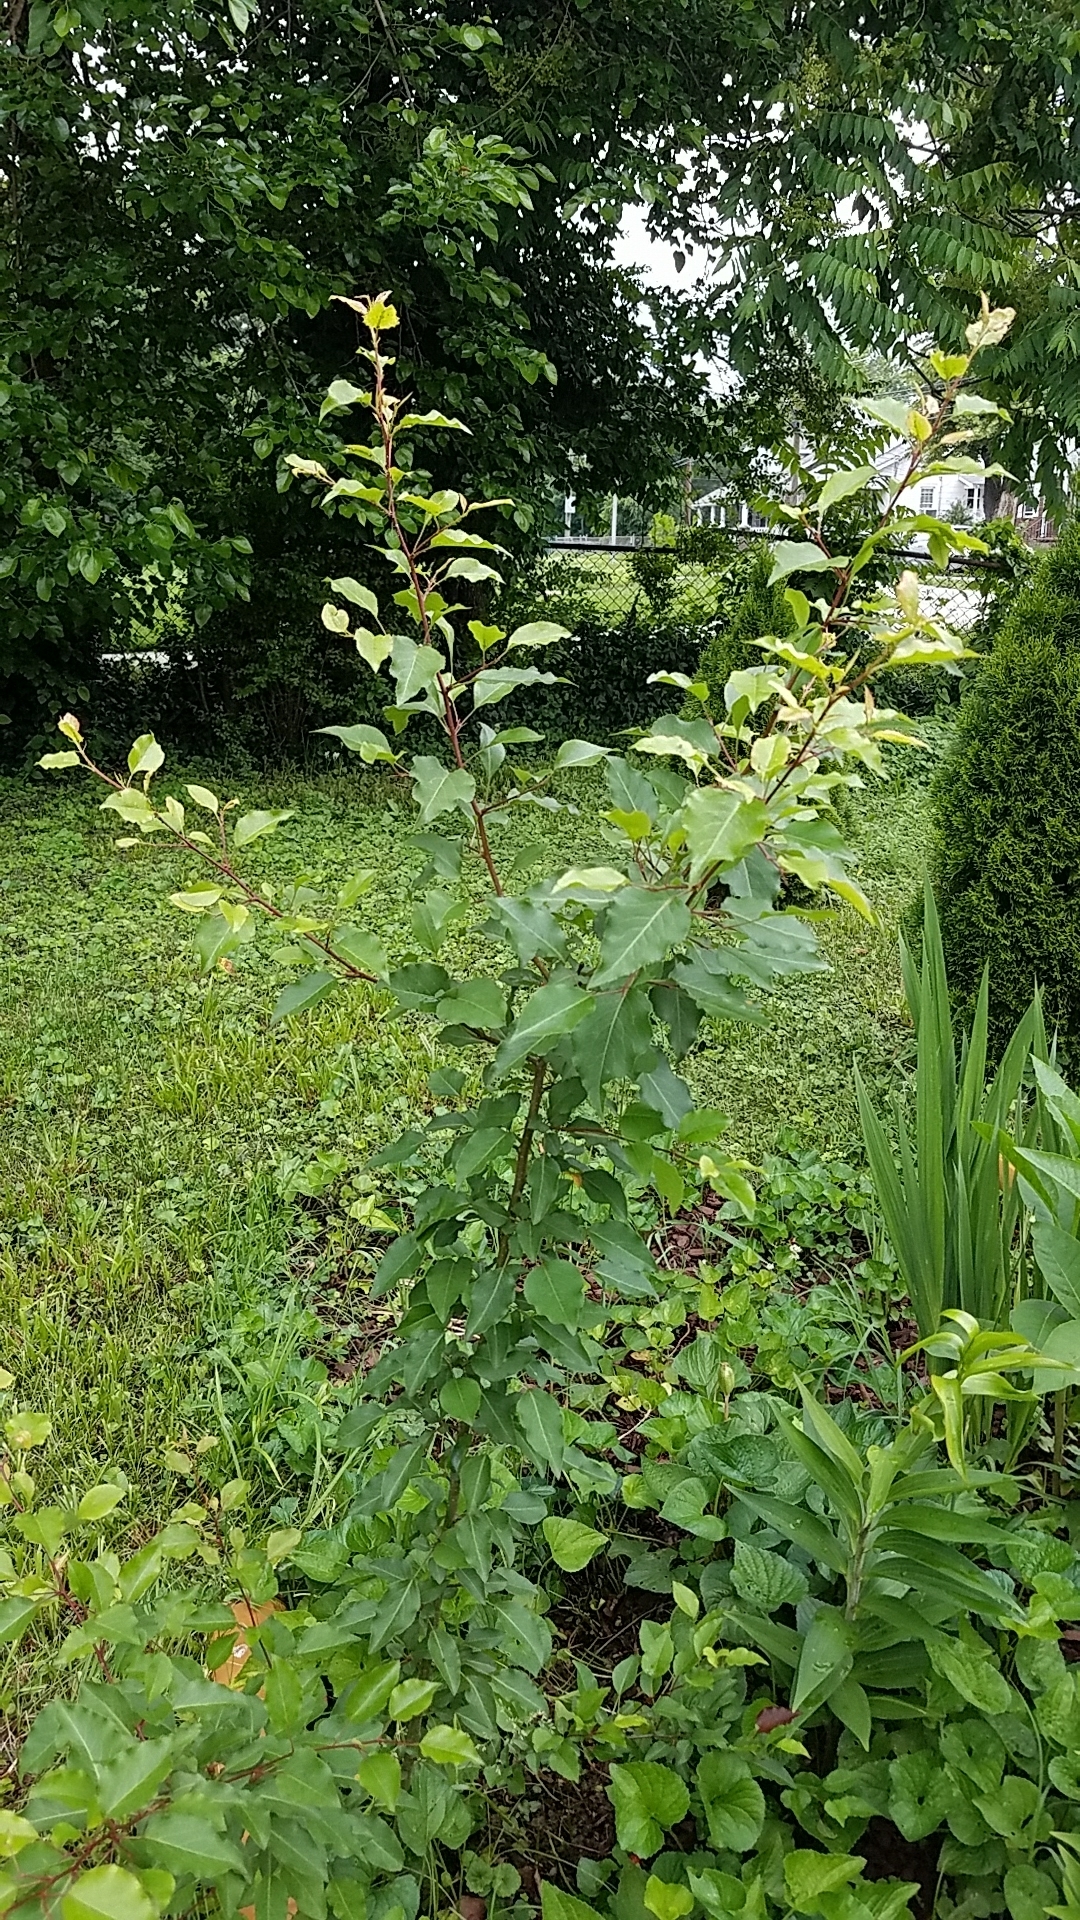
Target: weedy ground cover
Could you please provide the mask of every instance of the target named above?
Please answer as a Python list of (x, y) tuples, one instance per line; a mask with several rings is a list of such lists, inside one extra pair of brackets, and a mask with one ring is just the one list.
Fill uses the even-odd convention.
[[(188, 924), (167, 906), (167, 893), (184, 879), (184, 861), (160, 845), (117, 856), (110, 826), (77, 795), (33, 781), (4, 783), (0, 796), (0, 1304), (25, 1396), (52, 1416), (76, 1473), (109, 1459), (131, 1478), (136, 1510), (155, 1522), (174, 1499), (173, 1478), (160, 1466), (164, 1437), (214, 1422), (231, 1383), (216, 1354), (223, 1331), (236, 1327), (248, 1348), (285, 1319), (287, 1351), (317, 1345), (330, 1361), (351, 1336), (307, 1324), (304, 1311), (330, 1290), (342, 1330), (381, 1240), (369, 1223), (382, 1198), (366, 1158), (431, 1102), (435, 1021), (394, 1019), (384, 996), (369, 992), (361, 1035), (346, 999), (313, 1008), (305, 1020), (269, 1028), (277, 977), (269, 963), (195, 977)], [(710, 1027), (687, 1066), (697, 1094), (729, 1115), (731, 1149), (758, 1164), (778, 1143), (859, 1159), (851, 1056), (873, 1083), (890, 1083), (912, 1056), (896, 954), (896, 921), (921, 878), (927, 812), (923, 784), (861, 795), (854, 816), (879, 925), (841, 909), (820, 931), (832, 971), (781, 986), (768, 1028)], [(403, 845), (406, 818), (380, 775), (329, 775), (319, 782), (280, 777), (269, 798), (296, 816), (265, 849), (265, 869), (337, 874), (365, 867), (377, 875), (365, 912), (391, 944), (407, 925), (424, 857)], [(592, 810), (513, 820), (505, 836), (543, 863), (597, 855)]]

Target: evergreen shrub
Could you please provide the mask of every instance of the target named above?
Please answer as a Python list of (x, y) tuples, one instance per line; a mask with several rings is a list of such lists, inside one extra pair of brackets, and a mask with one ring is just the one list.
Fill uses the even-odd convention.
[(1044, 990), (1047, 1025), (1058, 1028), (1063, 1051), (1074, 1062), (1080, 1058), (1080, 527), (1073, 526), (1040, 564), (1030, 587), (1018, 596), (960, 709), (953, 739), (934, 784), (935, 838), (933, 865), (949, 977), (961, 1003), (971, 1005), (985, 962), (990, 965), (991, 1039), (1000, 1049), (1020, 1017), (1036, 982)]

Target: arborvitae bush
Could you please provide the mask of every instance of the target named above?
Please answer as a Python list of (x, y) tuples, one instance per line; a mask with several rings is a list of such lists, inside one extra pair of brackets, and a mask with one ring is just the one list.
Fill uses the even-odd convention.
[(1058, 1028), (1065, 1056), (1080, 1061), (1080, 527), (1072, 527), (1041, 563), (1030, 587), (1017, 598), (959, 711), (956, 731), (934, 786), (935, 829), (934, 874), (950, 981), (961, 1003), (971, 1002), (985, 962), (990, 966), (992, 1038), (1000, 1048), (1026, 1007), (1035, 981), (1044, 991), (1048, 1025)]

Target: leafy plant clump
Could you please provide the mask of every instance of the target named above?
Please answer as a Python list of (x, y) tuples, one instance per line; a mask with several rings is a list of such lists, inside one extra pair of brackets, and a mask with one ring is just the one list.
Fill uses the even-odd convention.
[(984, 964), (990, 962), (990, 1047), (999, 1055), (1037, 985), (1042, 991), (1048, 1028), (1058, 1030), (1064, 1057), (1074, 1064), (1080, 1056), (1080, 823), (1072, 797), (1080, 790), (1080, 528), (1073, 526), (1041, 563), (1032, 585), (1017, 599), (961, 708), (952, 742), (933, 789), (936, 832), (933, 871), (950, 979), (964, 1009), (972, 1007)]
[[(259, 844), (288, 814), (237, 808), (200, 784), (158, 797), (163, 748), (143, 734), (120, 775), (95, 765), (73, 715), (50, 767), (84, 766), (131, 837), (166, 834), (192, 868), (173, 905), (193, 916), (202, 968), (235, 967), (264, 926), (287, 973), (276, 1019), (350, 991), (362, 1026), (374, 1004), (438, 1023), (428, 1113), (376, 1158), (412, 1191), (408, 1225), (382, 1254), (371, 1295), (394, 1306), (394, 1330), (334, 1432), (335, 1450), (369, 1468), (343, 1510), (308, 1535), (251, 1517), (246, 1484), (204, 1467), (202, 1443), (173, 1459), (191, 1492), (163, 1530), (125, 1557), (112, 1530), (124, 1490), (110, 1481), (43, 1500), (32, 1467), (49, 1423), (16, 1407), (0, 1489), (8, 1520), (0, 1631), (49, 1639), (84, 1674), (76, 1699), (46, 1706), (23, 1745), (24, 1807), (0, 1816), (1, 1904), (22, 1916), (147, 1920), (211, 1899), (226, 1914), (412, 1920), (474, 1896), (513, 1907), (522, 1888), (514, 1813), (545, 1780), (601, 1779), (614, 1830), (603, 1858), (543, 1861), (544, 1920), (812, 1915), (834, 1920), (900, 1920), (918, 1887), (901, 1876), (875, 1880), (862, 1839), (882, 1817), (913, 1843), (948, 1829), (939, 1863), (961, 1907), (985, 1876), (1022, 1920), (1073, 1888), (1076, 1691), (1054, 1644), (1080, 1593), (1076, 1556), (1049, 1507), (1031, 1524), (1016, 1479), (972, 1458), (941, 1393), (841, 1420), (804, 1388), (744, 1391), (732, 1324), (703, 1326), (666, 1365), (655, 1412), (626, 1435), (614, 1416), (640, 1361), (640, 1321), (666, 1289), (641, 1213), (648, 1193), (676, 1212), (704, 1182), (747, 1219), (757, 1207), (747, 1170), (724, 1149), (722, 1116), (696, 1105), (678, 1068), (703, 1020), (761, 1020), (760, 993), (819, 962), (812, 922), (776, 905), (784, 874), (867, 910), (840, 833), (822, 809), (906, 731), (871, 683), (900, 666), (956, 663), (964, 645), (920, 608), (914, 580), (852, 612), (851, 587), (905, 520), (896, 503), (915, 472), (957, 469), (971, 355), (1003, 338), (1011, 316), (987, 308), (968, 330), (971, 353), (934, 355), (937, 407), (909, 409), (910, 464), (863, 545), (847, 558), (826, 551), (820, 516), (859, 479), (832, 475), (773, 555), (773, 580), (820, 575), (820, 597), (787, 589), (792, 635), (765, 641), (760, 663), (729, 675), (720, 703), (684, 674), (659, 676), (706, 706), (701, 719), (659, 718), (626, 756), (582, 739), (563, 743), (555, 765), (604, 769), (607, 860), (515, 885), (499, 839), (508, 810), (559, 805), (546, 772), (514, 763), (531, 729), (491, 726), (486, 710), (550, 677), (536, 662), (560, 628), (461, 620), (455, 583), (497, 579), (498, 547), (476, 529), (478, 507), (411, 467), (413, 438), (460, 424), (391, 394), (383, 336), (397, 321), (386, 297), (352, 303), (369, 332), (367, 388), (335, 383), (326, 410), (367, 407), (375, 427), (342, 477), (298, 456), (294, 470), (375, 529), (388, 591), (336, 577), (322, 619), (393, 683), (384, 720), (328, 729), (348, 749), (410, 787), (432, 884), (414, 906), (411, 948), (391, 959), (364, 920), (370, 873), (349, 874), (331, 896), (306, 873), (288, 888), (258, 879)], [(603, 1553), (650, 1602), (620, 1656), (553, 1660), (553, 1597)], [(965, 1319), (939, 1337), (962, 1391), (1000, 1395), (1002, 1365), (1033, 1370), (1038, 1350)], [(463, 877), (487, 880), (479, 915), (491, 968), (453, 974), (447, 938), (476, 912)], [(395, 745), (417, 715), (442, 733), (441, 755)], [(935, 522), (945, 554), (973, 537)], [(231, 1608), (204, 1597), (211, 1581), (237, 1595)], [(192, 1561), (195, 1580), (161, 1577)]]

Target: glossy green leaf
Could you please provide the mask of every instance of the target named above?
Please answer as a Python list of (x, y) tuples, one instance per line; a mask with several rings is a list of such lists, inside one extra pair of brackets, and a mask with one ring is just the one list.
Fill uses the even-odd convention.
[(305, 1010), (326, 997), (340, 985), (338, 977), (322, 969), (304, 975), (283, 988), (277, 998), (271, 1016), (271, 1024), (275, 1025)]
[(409, 1678), (396, 1685), (389, 1698), (388, 1709), (391, 1717), (400, 1722), (405, 1722), (428, 1710), (433, 1702), (438, 1691), (438, 1683), (417, 1678)]
[(511, 633), (507, 643), (508, 650), (518, 648), (534, 648), (550, 645), (569, 637), (569, 630), (556, 623), (547, 621), (533, 621), (517, 627)]
[(379, 614), (379, 604), (376, 595), (368, 588), (350, 576), (344, 576), (329, 580), (331, 589), (378, 620)]
[(172, 1811), (154, 1813), (144, 1829), (145, 1838), (152, 1845), (153, 1858), (178, 1876), (191, 1875), (197, 1882), (211, 1882), (227, 1872), (245, 1872), (244, 1859), (238, 1848), (202, 1813)]
[(668, 889), (656, 891), (629, 885), (618, 892), (606, 912), (601, 940), (601, 964), (589, 983), (592, 989), (599, 989), (663, 959), (688, 936), (691, 925), (691, 913), (684, 894)]
[(285, 821), (294, 817), (294, 809), (276, 810), (256, 809), (240, 817), (233, 828), (233, 841), (236, 848), (242, 848), (256, 839), (273, 832)]
[(467, 771), (456, 768), (448, 768), (430, 756), (416, 756), (412, 762), (415, 795), (421, 820), (426, 823), (457, 807), (467, 811), (475, 793), (475, 780)]
[(61, 1920), (157, 1920), (156, 1909), (138, 1878), (125, 1868), (109, 1864), (95, 1867), (77, 1877), (60, 1901)]
[(568, 1260), (547, 1256), (529, 1270), (525, 1277), (524, 1294), (531, 1307), (540, 1317), (561, 1326), (576, 1327), (580, 1322), (584, 1305), (585, 1281), (582, 1272)]
[(79, 1521), (94, 1523), (104, 1518), (115, 1509), (125, 1497), (123, 1489), (109, 1483), (103, 1483), (88, 1490), (80, 1499), (76, 1511), (76, 1517)]
[(392, 1815), (395, 1811), (400, 1797), (402, 1782), (402, 1769), (397, 1755), (392, 1749), (382, 1749), (365, 1755), (359, 1761), (355, 1777), (362, 1789), (380, 1806)]
[(786, 1854), (783, 1861), (784, 1883), (788, 1899), (797, 1914), (819, 1914), (822, 1910), (819, 1904), (822, 1897), (832, 1894), (847, 1886), (860, 1876), (864, 1861), (860, 1856), (806, 1849), (795, 1849)]
[(642, 1858), (647, 1858), (656, 1853), (663, 1843), (665, 1829), (678, 1825), (689, 1809), (689, 1789), (672, 1769), (655, 1762), (634, 1761), (609, 1768), (610, 1793), (615, 1810), (617, 1836), (620, 1846)]
[(593, 997), (572, 980), (556, 979), (539, 988), (522, 1007), (496, 1054), (494, 1064), (497, 1073), (503, 1074), (531, 1054), (544, 1055), (588, 1014), (594, 1003)]
[(708, 873), (719, 872), (738, 863), (764, 835), (768, 824), (768, 811), (763, 801), (717, 787), (695, 789), (685, 804), (683, 814), (690, 859), (690, 881), (695, 885)]
[(773, 564), (768, 583), (771, 586), (795, 573), (835, 571), (841, 563), (836, 557), (826, 554), (815, 542), (800, 542), (780, 541), (774, 547)]
[(572, 1573), (582, 1570), (607, 1543), (608, 1535), (568, 1518), (549, 1516), (542, 1522), (542, 1530), (553, 1559), (564, 1571)]
[(437, 1724), (426, 1729), (420, 1743), (420, 1752), (426, 1758), (440, 1765), (449, 1767), (476, 1766), (481, 1765), (482, 1757), (470, 1735), (457, 1727)]
[(749, 1763), (741, 1754), (726, 1752), (705, 1753), (697, 1768), (696, 1781), (705, 1809), (710, 1841), (713, 1847), (746, 1853), (756, 1844), (764, 1824), (766, 1809), (764, 1795), (751, 1774)]

